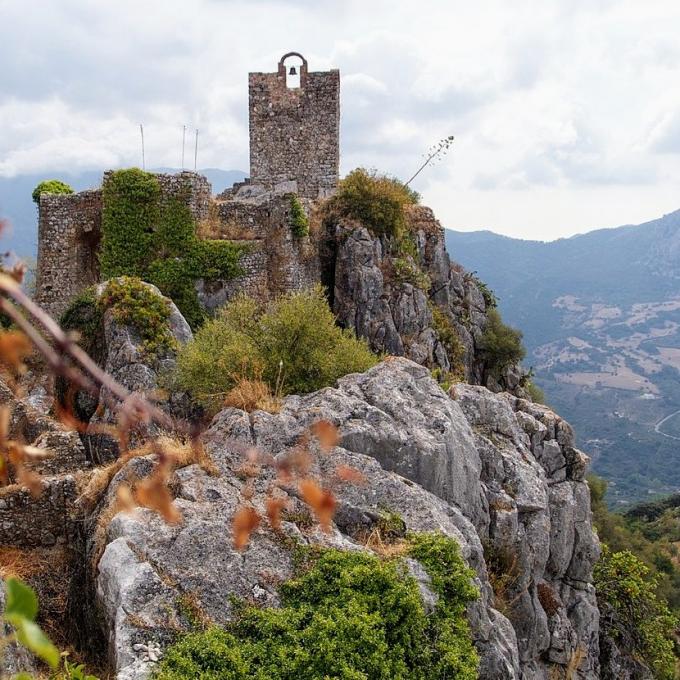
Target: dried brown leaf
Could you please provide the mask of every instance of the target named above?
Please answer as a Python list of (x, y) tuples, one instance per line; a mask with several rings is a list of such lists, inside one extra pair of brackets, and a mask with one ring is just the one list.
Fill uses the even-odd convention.
[(312, 463), (312, 458), (307, 448), (301, 446), (297, 446), (288, 453), (277, 460), (276, 465), (279, 477), (283, 480), (288, 481), (295, 477), (301, 477), (306, 475), (310, 470)]
[(123, 511), (130, 512), (137, 507), (133, 494), (130, 488), (127, 484), (121, 484), (116, 491), (116, 497), (119, 509)]
[(334, 424), (327, 420), (319, 420), (310, 427), (311, 431), (317, 438), (323, 452), (329, 453), (339, 442), (339, 434), (338, 429)]
[(27, 469), (23, 466), (19, 466), (16, 473), (17, 481), (20, 485), (26, 487), (34, 498), (40, 497), (43, 489), (43, 485), (41, 477), (36, 473)]
[(251, 534), (256, 530), (259, 525), (261, 520), (260, 516), (255, 509), (249, 506), (243, 506), (236, 511), (232, 521), (233, 539), (235, 549), (241, 551), (249, 544)]
[(270, 497), (266, 502), (266, 513), (271, 526), (274, 530), (278, 531), (281, 526), (281, 511), (287, 507), (287, 499)]
[(324, 531), (329, 532), (331, 527), (331, 523), (336, 507), (336, 501), (332, 493), (328, 490), (321, 487), (312, 479), (305, 479), (299, 482), (298, 488), (301, 496), (306, 503), (311, 507), (315, 514)]
[(0, 333), (0, 363), (7, 367), (16, 373), (22, 373), (25, 369), (24, 359), (32, 353), (32, 346), (30, 341), (24, 333), (20, 331), (5, 331)]
[(170, 523), (177, 523), (181, 521), (181, 514), (173, 502), (172, 496), (166, 482), (166, 472), (159, 466), (152, 476), (142, 481), (138, 486), (136, 492), (136, 499), (139, 504), (150, 509), (157, 511), (164, 519)]
[(341, 464), (336, 467), (335, 472), (336, 477), (341, 481), (356, 484), (366, 484), (366, 477), (357, 469), (347, 465)]
[(6, 445), (9, 434), (9, 430), (10, 424), (11, 414), (9, 406), (3, 404), (0, 408), (0, 446), (4, 447)]

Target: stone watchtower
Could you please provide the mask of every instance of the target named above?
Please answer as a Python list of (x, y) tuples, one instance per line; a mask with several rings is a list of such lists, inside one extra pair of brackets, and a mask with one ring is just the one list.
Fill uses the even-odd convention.
[(298, 53), (290, 52), (280, 59), (276, 73), (249, 73), (250, 182), (273, 189), (279, 185), (291, 184), (291, 189), (304, 197), (315, 199), (330, 194), (337, 186), (339, 175), (339, 94), (340, 78), (339, 71), (309, 72), (306, 59)]

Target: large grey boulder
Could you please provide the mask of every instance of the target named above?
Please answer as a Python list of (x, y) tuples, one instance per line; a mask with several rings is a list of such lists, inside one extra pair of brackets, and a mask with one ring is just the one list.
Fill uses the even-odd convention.
[(546, 678), (554, 665), (566, 667), (575, 654), (584, 655), (577, 669), (578, 678), (599, 677), (599, 613), (592, 583), (592, 568), (599, 555), (599, 543), (592, 527), (589, 490), (584, 479), (587, 457), (574, 447), (573, 432), (568, 424), (548, 408), (504, 393), (496, 394), (482, 387), (458, 384), (450, 392), (462, 408), (473, 430), (477, 448), (483, 460), (481, 481), (489, 501), (488, 558), (500, 563), (511, 575), (504, 585), (505, 610), (517, 631), (519, 653), (527, 678)]
[[(549, 410), (481, 388), (457, 385), (454, 400), (441, 390), (425, 368), (405, 359), (390, 359), (366, 372), (341, 378), (337, 386), (308, 395), (287, 397), (279, 414), (247, 413), (230, 407), (217, 414), (203, 441), (220, 473), (211, 476), (194, 464), (176, 472), (172, 485), (184, 521), (170, 526), (149, 510), (116, 515), (108, 526), (97, 570), (97, 606), (103, 615), (112, 662), (120, 679), (146, 678), (169, 641), (188, 626), (187, 607), (207, 620), (223, 624), (232, 617), (231, 595), (273, 607), (278, 604), (277, 584), (294, 574), (291, 543), (313, 543), (355, 550), (366, 549), (359, 539), (374, 528), (385, 510), (400, 515), (408, 531), (436, 530), (454, 538), (475, 574), (481, 597), (467, 609), (473, 637), (481, 658), (480, 679), (549, 678), (565, 669), (578, 649), (586, 652), (577, 672), (579, 678), (597, 678), (598, 617), (589, 573), (597, 552), (579, 465), (570, 465), (553, 516), (549, 476), (538, 458), (556, 441), (565, 459), (578, 457), (565, 424)], [(291, 504), (290, 521), (283, 522), (283, 539), (264, 524), (255, 533), (243, 554), (233, 550), (230, 519), (242, 500), (246, 482), (238, 473), (245, 452), (253, 447), (276, 456), (291, 450), (312, 424), (324, 418), (338, 426), (339, 441), (331, 456), (318, 456), (319, 473), (329, 475), (336, 465), (349, 465), (364, 474), (366, 485), (336, 484), (337, 510), (330, 535), (300, 519), (306, 510), (294, 490), (279, 490)], [(502, 601), (494, 591), (493, 550), (510, 557), (516, 578), (508, 584)], [(150, 460), (136, 458), (117, 474), (100, 509), (113, 499), (118, 483), (148, 474)], [(247, 496), (261, 513), (273, 474), (264, 469)], [(417, 564), (409, 570), (420, 580)]]

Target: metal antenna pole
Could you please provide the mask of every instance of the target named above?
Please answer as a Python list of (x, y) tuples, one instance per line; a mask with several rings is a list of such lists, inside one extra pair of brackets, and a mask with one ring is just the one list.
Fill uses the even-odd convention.
[(144, 137), (143, 124), (140, 123), (141, 142), (142, 154), (142, 162), (143, 170), (145, 170), (145, 154)]
[(185, 143), (186, 129), (186, 125), (183, 125), (182, 147), (182, 157), (181, 166), (182, 170), (184, 170), (185, 164)]
[(198, 139), (199, 131), (197, 128), (195, 131), (195, 146), (194, 167), (194, 172), (198, 171), (197, 170), (197, 161), (198, 143)]

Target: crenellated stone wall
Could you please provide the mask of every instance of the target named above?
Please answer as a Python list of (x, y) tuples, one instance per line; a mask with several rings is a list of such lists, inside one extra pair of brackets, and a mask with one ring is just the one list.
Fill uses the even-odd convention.
[[(337, 186), (339, 175), (340, 74), (338, 70), (323, 72), (308, 72), (307, 61), (300, 55), (291, 52), (280, 60), (276, 73), (249, 73), (250, 182), (271, 189), (286, 183), (295, 183), (288, 188), (303, 197), (316, 198), (330, 194)], [(286, 58), (296, 56), (302, 59), (299, 87), (287, 87)]]

